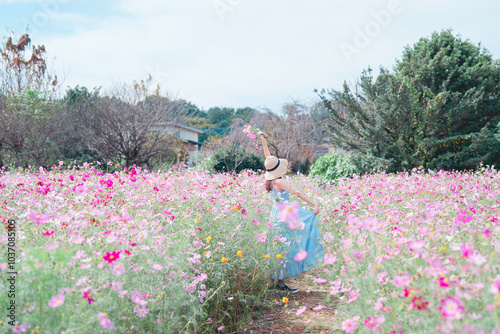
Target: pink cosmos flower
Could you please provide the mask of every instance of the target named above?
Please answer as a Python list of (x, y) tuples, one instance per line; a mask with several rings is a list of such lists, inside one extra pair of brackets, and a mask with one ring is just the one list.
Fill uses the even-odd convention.
[(5, 271), (6, 267), (7, 267), (7, 263), (1, 263), (0, 266), (0, 268), (2, 272)]
[(374, 305), (375, 310), (381, 310), (383, 308), (383, 304), (382, 303), (388, 299), (385, 297), (381, 297), (379, 298), (378, 298)]
[(333, 254), (329, 253), (325, 254), (324, 255), (324, 264), (333, 264), (335, 263), (337, 259)]
[(88, 188), (83, 185), (84, 184), (80, 184), (78, 185), (74, 188), (74, 191), (77, 193), (88, 193)]
[(349, 299), (345, 302), (347, 303), (349, 303), (353, 302), (359, 298), (359, 289), (354, 289), (350, 291), (348, 295)]
[(42, 232), (43, 237), (44, 236), (50, 236), (54, 234), (55, 232), (53, 229), (52, 231), (48, 232), (50, 231)]
[(97, 316), (99, 317), (100, 321), (100, 325), (105, 328), (110, 329), (114, 328), (114, 325), (107, 316), (107, 314), (105, 313), (100, 312)]
[(298, 202), (288, 203), (290, 202), (285, 201), (285, 202), (276, 204), (277, 208), (280, 210), (278, 220), (286, 222), (290, 224), (295, 223), (298, 221), (299, 215), (299, 209), (298, 211), (299, 206)]
[(27, 218), (35, 223), (35, 224), (40, 225), (48, 221), (49, 217), (47, 214), (37, 213), (31, 211), (28, 216)]
[(369, 329), (371, 329), (375, 326), (375, 322), (371, 317), (367, 317), (365, 320), (364, 325), (366, 327)]
[(146, 302), (143, 297), (142, 292), (136, 289), (134, 292), (131, 292), (131, 300), (136, 304), (143, 306), (147, 304), (147, 300)]
[(449, 296), (444, 299), (442, 299), (440, 308), (441, 314), (444, 318), (449, 319), (457, 320), (462, 318), (463, 317), (465, 313), (465, 309), (460, 300), (456, 298)]
[(465, 224), (471, 221), (472, 219), (472, 218), (468, 212), (464, 210), (459, 210), (459, 214), (456, 216), (455, 220), (455, 224), (460, 224), (460, 222), (465, 223)]
[(319, 305), (317, 306), (312, 308), (313, 310), (314, 311), (318, 311), (324, 308), (324, 305)]
[[(385, 321), (385, 316), (381, 315), (377, 315), (374, 319), (376, 326), (375, 324), (375, 328), (380, 328), (380, 330), (384, 330), (379, 326)], [(376, 331), (375, 329), (374, 331)]]
[(475, 251), (474, 247), (466, 243), (463, 243), (461, 246), (462, 255), (464, 258), (468, 258), (472, 256), (475, 252)]
[(356, 250), (352, 252), (353, 255), (356, 260), (361, 262), (365, 260), (366, 259), (365, 254), (364, 252), (357, 250)]
[(112, 273), (115, 275), (121, 275), (125, 273), (125, 267), (123, 263), (116, 263), (112, 265)]
[(376, 231), (378, 227), (379, 223), (377, 219), (378, 218), (374, 218), (370, 217), (364, 220), (363, 225), (364, 228), (369, 231)]
[(303, 306), (305, 307), (299, 308), (296, 312), (296, 316), (300, 316), (302, 313), (306, 311), (307, 307), (308, 306)]
[(140, 318), (145, 317), (147, 314), (149, 309), (146, 308), (139, 305), (137, 305), (136, 307), (135, 305), (134, 311), (137, 315)]
[(18, 334), (22, 332), (26, 332), (28, 325), (27, 323), (20, 325), (19, 325), (17, 321), (16, 321), (12, 329), (13, 333), (14, 333)]
[(60, 306), (63, 304), (64, 304), (65, 299), (64, 295), (60, 294), (52, 297), (48, 303), (48, 306), (52, 308), (55, 308)]
[(307, 251), (303, 250), (296, 254), (293, 258), (294, 260), (299, 262), (304, 260), (306, 259), (308, 255)]
[(411, 251), (417, 251), (421, 249), (425, 246), (425, 242), (421, 240), (414, 240), (407, 243), (407, 244)]
[(378, 332), (379, 330), (383, 331), (383, 329), (380, 325), (385, 321), (385, 317), (382, 315), (378, 315), (380, 316), (372, 317), (374, 318), (367, 317), (364, 324), (368, 329), (372, 329), (373, 332)]
[(404, 275), (394, 277), (394, 283), (396, 286), (397, 287), (409, 286), (411, 279), (412, 276), (408, 274), (404, 274)]
[(267, 235), (263, 234), (258, 234), (255, 236), (258, 241), (264, 244), (266, 241)]
[(347, 333), (352, 333), (356, 330), (357, 326), (356, 321), (353, 319), (346, 319), (342, 324), (341, 329)]
[(299, 229), (303, 229), (304, 223), (297, 221), (293, 221), (295, 222), (287, 222), (288, 228), (292, 229), (293, 230)]
[(161, 264), (156, 264), (152, 266), (152, 269), (156, 270), (160, 270), (164, 268), (163, 267)]
[(496, 295), (496, 294), (500, 293), (500, 276), (497, 276), (493, 282), (491, 287), (490, 290), (491, 293)]
[(389, 281), (389, 277), (387, 272), (382, 272), (378, 274), (377, 273), (377, 277), (380, 285), (386, 285)]

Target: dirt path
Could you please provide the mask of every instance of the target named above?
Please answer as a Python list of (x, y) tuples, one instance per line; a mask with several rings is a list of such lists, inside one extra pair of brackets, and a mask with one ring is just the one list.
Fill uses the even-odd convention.
[[(331, 298), (328, 302), (326, 298), (330, 295), (326, 285), (321, 285), (314, 282), (315, 272), (311, 271), (290, 279), (286, 281), (289, 286), (300, 289), (298, 293), (292, 294), (279, 293), (272, 290), (269, 291), (276, 299), (276, 305), (263, 318), (254, 320), (252, 328), (247, 332), (258, 334), (265, 333), (282, 334), (312, 333), (316, 334), (325, 333), (342, 333), (340, 328), (341, 318), (337, 316), (336, 305), (339, 299)], [(305, 306), (307, 307), (303, 313), (297, 316), (295, 312)], [(282, 297), (286, 297), (290, 300), (285, 305), (282, 301)], [(321, 305), (325, 306), (320, 310), (316, 311), (312, 308)]]

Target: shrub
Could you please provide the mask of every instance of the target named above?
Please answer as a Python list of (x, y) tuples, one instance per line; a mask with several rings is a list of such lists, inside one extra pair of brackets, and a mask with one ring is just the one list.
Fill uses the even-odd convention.
[(212, 156), (212, 169), (217, 172), (229, 172), (233, 171), (237, 173), (241, 171), (246, 169), (250, 169), (256, 171), (264, 169), (263, 159), (255, 154), (233, 145), (227, 147), (221, 148)]
[(321, 181), (326, 182), (330, 181), (346, 176), (350, 176), (356, 172), (355, 167), (348, 156), (344, 154), (335, 152), (331, 152), (319, 158), (314, 165), (310, 168), (310, 175), (315, 177)]

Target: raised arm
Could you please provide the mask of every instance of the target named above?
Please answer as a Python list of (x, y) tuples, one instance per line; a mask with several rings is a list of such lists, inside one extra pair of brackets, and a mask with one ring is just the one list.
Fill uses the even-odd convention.
[(271, 155), (268, 147), (266, 137), (267, 139), (267, 134), (263, 133), (262, 134), (261, 136), (262, 142), (264, 153), (266, 158)]
[(283, 179), (279, 179), (275, 181), (275, 183), (282, 190), (284, 190), (297, 196), (297, 197), (315, 207), (314, 213), (316, 216), (319, 212), (319, 208), (320, 204), (316, 201), (299, 191), (292, 187), (289, 182)]

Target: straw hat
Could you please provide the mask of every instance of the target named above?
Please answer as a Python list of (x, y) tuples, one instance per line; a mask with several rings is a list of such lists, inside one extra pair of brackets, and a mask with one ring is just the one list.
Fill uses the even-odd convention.
[(288, 161), (285, 159), (279, 159), (276, 157), (271, 155), (266, 158), (265, 162), (265, 166), (266, 170), (265, 177), (266, 180), (273, 180), (278, 178), (282, 176), (287, 173), (288, 167)]

